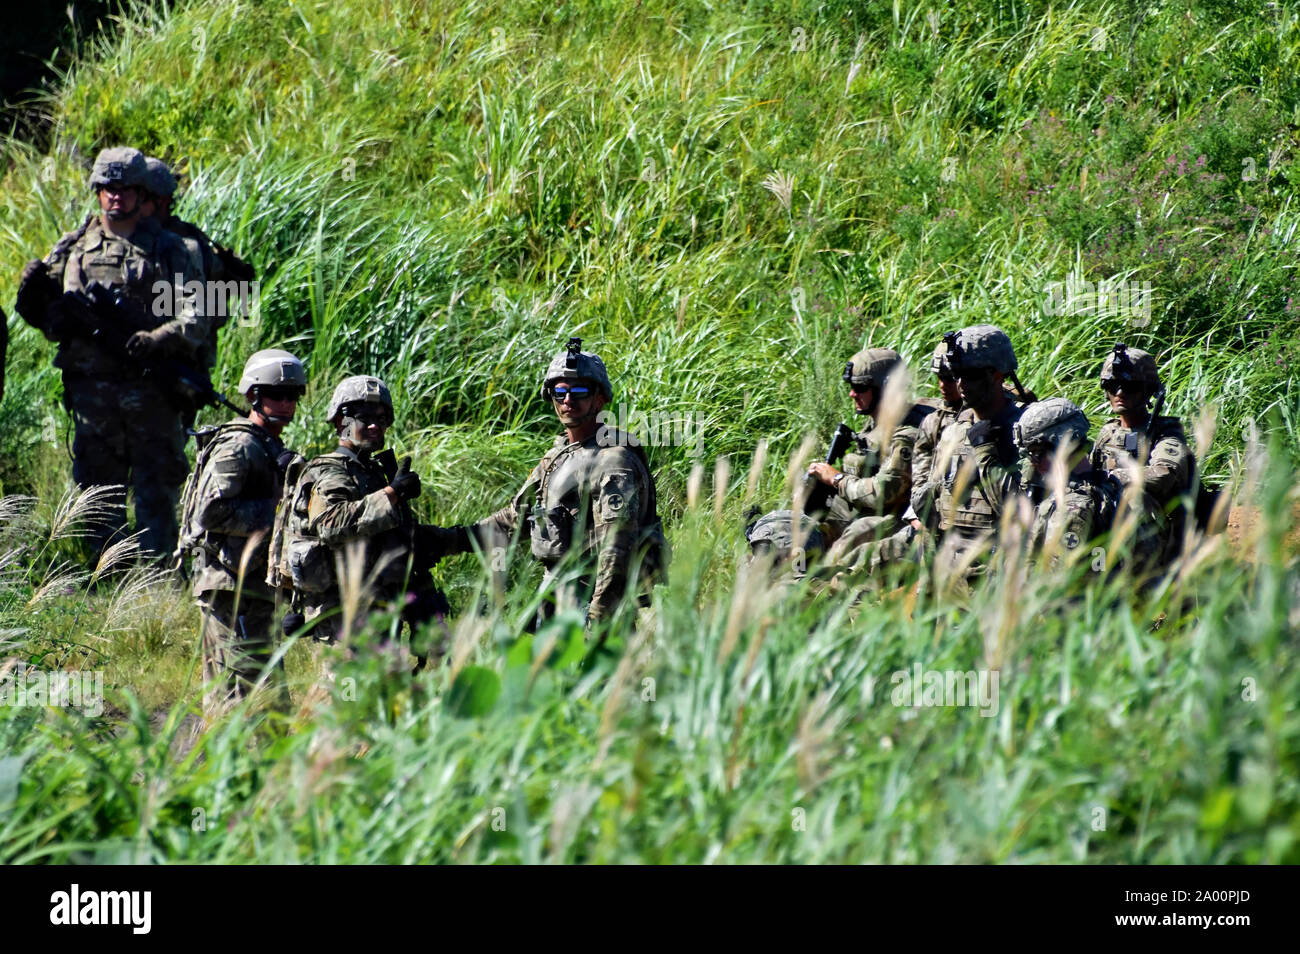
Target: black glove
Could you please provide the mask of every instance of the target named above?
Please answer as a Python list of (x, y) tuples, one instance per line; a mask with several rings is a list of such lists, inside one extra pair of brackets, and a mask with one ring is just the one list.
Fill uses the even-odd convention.
[(286, 475), (289, 467), (298, 456), (294, 451), (285, 448), (277, 457), (276, 464), (281, 475)]
[(47, 329), (47, 309), (61, 295), (61, 290), (49, 274), (46, 264), (41, 259), (33, 259), (26, 264), (22, 273), (14, 309), (29, 324), (43, 331)]
[(282, 620), (282, 630), (285, 636), (289, 636), (301, 629), (305, 623), (305, 618), (303, 614), (295, 611), (291, 611), (286, 613)]
[(412, 458), (408, 455), (402, 461), (390, 482), (390, 486), (401, 500), (410, 501), (419, 497), (422, 492), (422, 486), (419, 476), (410, 470)]

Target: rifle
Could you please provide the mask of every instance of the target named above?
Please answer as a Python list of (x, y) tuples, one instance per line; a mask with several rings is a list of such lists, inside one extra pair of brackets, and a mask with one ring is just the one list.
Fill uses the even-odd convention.
[(94, 282), (84, 292), (72, 291), (63, 293), (52, 306), (71, 329), (60, 337), (77, 337), (136, 372), (140, 378), (156, 384), (171, 404), (183, 414), (190, 415), (200, 407), (221, 405), (242, 417), (247, 413), (214, 388), (208, 375), (184, 362), (169, 358), (153, 357), (138, 361), (127, 355), (126, 344), (134, 332), (142, 329), (138, 320), (134, 320), (124, 296)]
[[(816, 519), (826, 508), (832, 488), (810, 474), (805, 474), (804, 479), (805, 498), (804, 505), (804, 513)], [(852, 432), (846, 424), (840, 423), (834, 431), (824, 462), (834, 465), (847, 451), (853, 438)]]

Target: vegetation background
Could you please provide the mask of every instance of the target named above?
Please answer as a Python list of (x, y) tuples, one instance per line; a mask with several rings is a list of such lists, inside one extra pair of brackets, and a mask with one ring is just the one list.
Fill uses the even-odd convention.
[[(89, 212), (86, 171), (97, 148), (130, 143), (184, 170), (182, 212), (257, 266), (260, 313), (224, 331), (217, 375), (228, 392), (251, 349), (284, 345), (307, 359), (313, 383), (286, 440), (307, 454), (331, 446), (322, 408), (342, 374), (379, 373), (399, 400), (394, 439), (425, 478), (422, 515), (443, 524), (472, 520), (505, 503), (555, 432), (536, 390), (543, 363), (574, 333), (604, 356), (626, 408), (701, 423), (704, 445), (650, 447), (676, 561), (652, 609), (614, 621), (609, 652), (586, 656), (573, 618), (521, 639), (536, 576), (521, 565), (504, 603), (474, 612), (482, 568), (468, 556), (440, 568), (460, 613), (449, 666), (411, 681), (372, 656), (339, 668), (333, 690), (303, 702), (319, 662), (306, 645), (287, 647), (297, 709), (288, 716), (254, 705), (198, 732), (197, 617), (183, 592), (141, 570), (88, 577), (77, 568), (77, 530), (97, 504), (68, 493), (67, 424), (50, 345), (14, 316), (0, 423), (0, 648), (9, 664), (105, 671), (110, 705), (98, 719), (63, 708), (0, 707), (0, 859), (8, 861), (926, 861), (1275, 862), (1300, 860), (1300, 724), (1295, 657), (1300, 595), (1292, 538), (1298, 401), (1295, 309), (1300, 22), (1291, 6), (1250, 0), (1133, 2), (590, 2), (196, 0), (134, 7), (81, 45), (41, 107), (41, 135), (0, 137), (0, 302), (12, 303), (19, 270)], [(943, 331), (986, 320), (1012, 335), (1027, 385), (1104, 415), (1096, 371), (1116, 339), (1156, 352), (1170, 392), (1167, 411), (1196, 421), (1202, 468), (1243, 502), (1230, 537), (1210, 541), (1165, 584), (1138, 597), (1089, 569), (1028, 579), (1014, 566), (969, 606), (769, 588), (744, 571), (743, 512), (787, 500), (792, 456), (851, 412), (838, 378), (847, 355), (866, 345), (897, 347), (919, 373)], [(890, 673), (912, 667), (1001, 671), (998, 713), (892, 705)], [(1051, 313), (1051, 283), (1107, 279), (1151, 283), (1151, 314)]]

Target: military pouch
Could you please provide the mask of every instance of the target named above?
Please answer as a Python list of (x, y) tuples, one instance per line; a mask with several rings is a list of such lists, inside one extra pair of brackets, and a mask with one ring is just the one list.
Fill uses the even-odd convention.
[(328, 547), (316, 540), (296, 535), (288, 543), (286, 550), (287, 558), (294, 589), (303, 592), (319, 593), (329, 590), (334, 582), (333, 559)]
[(849, 453), (844, 455), (842, 462), (842, 471), (852, 477), (857, 477), (864, 476), (868, 461), (868, 456), (860, 453)]
[(533, 557), (545, 563), (555, 563), (570, 549), (574, 520), (569, 511), (563, 507), (555, 507), (547, 510), (539, 505), (533, 508), (531, 524), (531, 546)]

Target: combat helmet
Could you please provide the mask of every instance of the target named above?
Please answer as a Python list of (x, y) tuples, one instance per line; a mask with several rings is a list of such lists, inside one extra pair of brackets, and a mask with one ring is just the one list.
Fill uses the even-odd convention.
[(901, 357), (894, 349), (870, 348), (856, 353), (846, 364), (842, 380), (854, 387), (872, 387), (882, 393), (886, 380), (893, 371), (903, 363)]
[(1114, 386), (1125, 385), (1140, 385), (1148, 395), (1154, 394), (1161, 386), (1154, 357), (1147, 352), (1136, 348), (1130, 348), (1118, 342), (1107, 356), (1101, 369), (1100, 382), (1103, 389), (1108, 389), (1108, 385)]
[(144, 187), (148, 168), (145, 159), (140, 151), (129, 147), (112, 147), (100, 151), (94, 162), (89, 182), (93, 191), (109, 185), (131, 186)]
[(389, 389), (381, 380), (373, 376), (358, 375), (345, 378), (335, 389), (326, 412), (326, 420), (332, 424), (346, 405), (357, 403), (378, 403), (388, 410), (391, 421), (393, 413), (393, 405)]
[[(745, 529), (746, 540), (754, 550), (767, 549), (775, 554), (777, 562), (784, 562), (791, 557), (794, 543), (793, 510), (778, 510), (762, 515)], [(804, 553), (809, 560), (819, 556), (825, 551), (825, 539), (816, 522), (806, 514), (801, 514), (801, 524)]]
[(177, 180), (168, 165), (160, 159), (153, 157), (145, 157), (146, 171), (144, 186), (147, 190), (156, 196), (165, 197), (173, 196), (177, 187)]
[(612, 386), (605, 366), (600, 357), (593, 353), (581, 350), (581, 339), (577, 337), (570, 337), (566, 349), (555, 356), (548, 366), (541, 391), (543, 398), (550, 399), (549, 389), (553, 383), (563, 380), (587, 380), (596, 384), (608, 400), (612, 400)]
[(1011, 373), (1017, 370), (1018, 364), (1011, 341), (1002, 330), (992, 325), (986, 324), (967, 327), (957, 332), (944, 334), (944, 341), (947, 346), (946, 360), (953, 373), (959, 375), (970, 370), (986, 369), (997, 372)]
[(1085, 413), (1068, 399), (1057, 397), (1038, 402), (1028, 406), (1013, 427), (1014, 441), (1022, 453), (1032, 448), (1047, 445), (1057, 449), (1063, 441), (1069, 441), (1077, 448), (1084, 445), (1090, 425)]
[(307, 381), (305, 369), (301, 361), (291, 353), (278, 349), (268, 349), (256, 352), (250, 356), (245, 365), (242, 376), (238, 384), (238, 392), (246, 395), (253, 387), (295, 387), (305, 391)]

